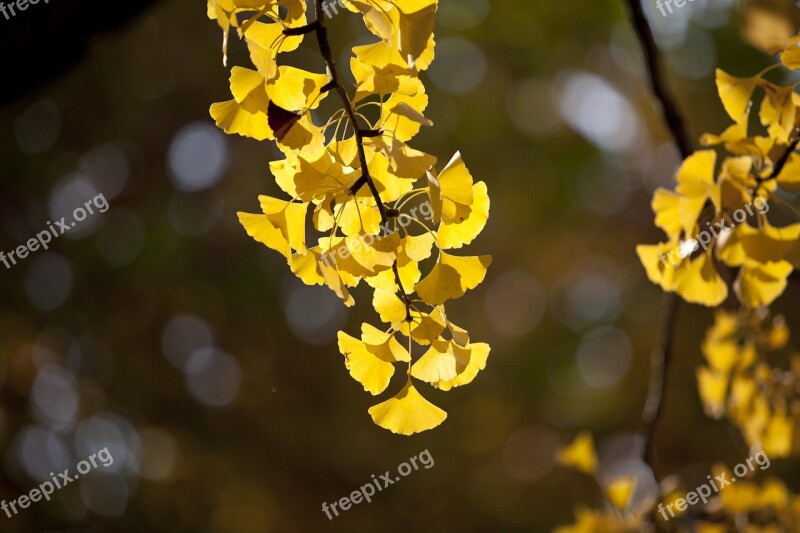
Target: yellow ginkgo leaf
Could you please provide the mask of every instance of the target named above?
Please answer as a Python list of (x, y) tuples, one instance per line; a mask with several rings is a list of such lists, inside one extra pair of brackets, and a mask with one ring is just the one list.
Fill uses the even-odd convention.
[(401, 102), (392, 107), (392, 112), (397, 115), (404, 117), (423, 126), (433, 126), (433, 121), (424, 116), (423, 114), (412, 107), (406, 102)]
[(399, 236), (396, 232), (386, 236), (381, 236), (377, 237), (364, 233), (350, 236), (345, 238), (344, 241), (346, 248), (353, 260), (366, 271), (366, 275), (373, 275), (381, 271), (391, 268), (396, 258), (396, 251), (397, 244), (400, 240)]
[(707, 337), (703, 342), (702, 347), (702, 351), (710, 367), (724, 373), (731, 371), (741, 358), (741, 349), (734, 339), (727, 340), (720, 340)]
[(429, 383), (436, 383), (440, 381), (449, 381), (465, 370), (468, 361), (459, 360), (454, 353), (451, 342), (440, 339), (431, 344), (429, 350), (416, 361), (411, 369), (411, 376), (422, 381)]
[[(269, 24), (253, 21), (243, 33), (250, 55), (251, 60), (261, 74), (268, 80), (274, 79), (278, 71), (276, 59), (279, 52), (289, 52), (297, 49), (303, 40), (303, 36), (287, 36), (283, 34), (284, 25), (276, 23)], [(298, 28), (306, 22), (305, 14), (300, 14), (290, 25)]]
[(763, 438), (763, 448), (765, 453), (772, 458), (777, 458), (788, 457), (792, 451), (795, 422), (793, 418), (782, 413), (775, 413), (770, 419)]
[(293, 250), (301, 253), (305, 253), (305, 220), (308, 204), (302, 203), (289, 202), (266, 196), (259, 197), (264, 215), (257, 215), (245, 213), (238, 213), (240, 222), (251, 237), (272, 249), (277, 251), (290, 260)]
[(293, 273), (302, 281), (308, 285), (322, 285), (325, 281), (318, 266), (320, 259), (320, 249), (319, 246), (307, 249), (306, 253), (302, 254), (293, 254), (289, 261), (289, 265)]
[(398, 342), (393, 333), (384, 332), (367, 323), (362, 323), (362, 342), (367, 345), (369, 351), (384, 360), (390, 362), (411, 362), (410, 355), (405, 347)]
[(340, 352), (344, 355), (346, 367), (353, 378), (363, 385), (365, 390), (373, 395), (379, 394), (386, 389), (395, 370), (394, 365), (379, 357), (370, 351), (365, 343), (354, 338), (339, 330), (338, 335), (338, 343)]
[[(403, 287), (413, 287), (420, 281), (422, 274), (418, 262), (403, 258), (399, 258), (397, 265), (397, 272), (399, 275), (400, 281)], [(398, 290), (396, 280), (394, 276), (390, 284), (391, 290)], [(387, 271), (386, 277), (390, 271)], [(393, 275), (395, 273), (391, 271)]]
[(434, 385), (439, 389), (447, 392), (453, 388), (469, 384), (473, 381), (479, 372), (485, 368), (490, 350), (490, 346), (485, 343), (475, 343), (464, 346), (453, 345), (452, 349), (460, 366), (465, 368), (454, 379), (447, 381), (441, 381)]
[(771, 507), (777, 509), (786, 507), (791, 502), (790, 494), (786, 486), (776, 479), (769, 479), (765, 481), (758, 499), (759, 507)]
[(434, 310), (430, 313), (416, 311), (412, 311), (412, 323), (403, 331), (406, 335), (406, 330), (410, 328), (412, 339), (418, 344), (425, 346), (429, 345), (437, 339), (441, 335), (445, 328), (445, 320), (440, 313)]
[(408, 77), (416, 75), (416, 71), (411, 69), (395, 47), (390, 46), (383, 40), (367, 45), (352, 47), (355, 57), (351, 58), (351, 70), (356, 80), (357, 87), (354, 104), (366, 97), (375, 94), (382, 96), (397, 92), (409, 95), (416, 94), (417, 87)]
[(473, 179), (462, 159), (460, 152), (456, 153), (444, 169), (435, 178), (429, 174), (429, 194), (436, 221), (442, 220), (446, 223), (452, 224), (461, 223), (469, 216), (470, 208), (474, 201)]
[(673, 192), (664, 188), (660, 188), (655, 191), (651, 204), (652, 209), (655, 214), (655, 224), (659, 227), (664, 230), (667, 235), (671, 239), (677, 239), (680, 235), (682, 225), (681, 220), (680, 201), (680, 197)]
[(473, 202), (466, 211), (467, 215), (464, 219), (460, 214), (458, 221), (443, 217), (437, 232), (437, 242), (442, 249), (456, 249), (471, 243), (480, 233), (486, 225), (489, 216), (490, 202), (485, 182), (478, 182), (473, 187)]
[(420, 395), (409, 379), (404, 387), (396, 396), (369, 409), (369, 413), (376, 424), (395, 433), (403, 435), (410, 435), (431, 429), (441, 424), (447, 418), (447, 413), (434, 405)]
[(743, 36), (748, 43), (772, 56), (782, 51), (790, 44), (795, 32), (795, 26), (789, 13), (771, 9), (766, 4), (748, 3), (743, 10), (744, 25)]
[(699, 216), (707, 200), (712, 199), (718, 189), (715, 183), (714, 177), (716, 154), (713, 150), (702, 150), (694, 153), (683, 162), (677, 172), (677, 183), (676, 191), (680, 197), (680, 213), (681, 225), (687, 237), (692, 236)]
[(699, 367), (696, 372), (696, 376), (698, 385), (698, 391), (706, 413), (710, 417), (718, 419), (725, 413), (725, 408), (727, 397), (729, 379), (727, 373), (704, 367)]
[[(457, 345), (462, 346), (468, 346), (470, 338), (469, 336), (469, 332), (446, 319), (447, 328), (450, 332), (452, 339)], [(440, 310), (443, 314), (444, 310), (444, 306), (439, 306), (436, 310)]]
[(380, 289), (375, 289), (373, 297), (373, 306), (379, 314), (382, 321), (393, 325), (405, 320), (407, 316), (407, 312), (406, 305), (396, 293), (387, 291)]
[(620, 510), (624, 509), (629, 505), (630, 499), (635, 487), (635, 478), (631, 476), (623, 476), (612, 479), (604, 486), (604, 492), (609, 501), (616, 508)]
[(266, 89), (271, 101), (284, 109), (296, 111), (316, 108), (328, 93), (320, 90), (330, 79), (329, 75), (309, 72), (289, 66), (280, 66), (276, 77), (268, 81)]
[(588, 431), (583, 431), (576, 436), (572, 443), (557, 452), (556, 458), (559, 463), (563, 465), (572, 467), (590, 475), (596, 474), (598, 462), (592, 437)]
[(318, 260), (317, 266), (325, 283), (343, 302), (348, 307), (355, 305), (355, 301), (347, 288), (347, 284), (343, 278), (342, 273), (333, 266), (326, 265), (319, 261)]
[(278, 227), (292, 249), (302, 253), (305, 251), (305, 220), (308, 209), (308, 204), (301, 202), (289, 202), (268, 196), (263, 195), (259, 197), (260, 206), (265, 215)]
[(774, 318), (772, 323), (768, 325), (767, 330), (760, 335), (759, 340), (768, 350), (779, 350), (783, 348), (788, 344), (790, 337), (790, 332), (784, 317), (779, 315)]
[(794, 85), (779, 86), (766, 82), (762, 82), (766, 95), (762, 101), (759, 116), (761, 122), (768, 130), (769, 134), (779, 142), (787, 145), (794, 128), (797, 113), (793, 97)]
[(408, 65), (418, 71), (425, 70), (433, 59), (433, 29), (438, 0), (394, 0), (390, 2), (386, 0), (347, 0), (345, 5), (349, 5), (353, 11), (360, 11), (369, 30), (379, 37), (390, 46), (397, 49), (400, 55)]
[[(278, 147), (287, 157), (299, 152), (310, 159), (315, 159), (321, 156), (325, 151), (325, 139), (321, 129), (312, 122), (310, 114), (306, 112), (298, 115), (288, 123), (283, 119), (278, 120), (275, 125), (281, 127), (274, 127), (271, 121), (270, 126), (275, 132)], [(285, 115), (285, 110), (271, 102), (268, 113), (268, 120), (272, 121), (276, 110), (279, 110), (279, 115)]]
[[(375, 152), (370, 148), (365, 149), (369, 162), (368, 169), (383, 202), (387, 203), (394, 202), (413, 190), (414, 184), (412, 180), (402, 179), (394, 174), (391, 170), (389, 162), (386, 156), (379, 152)], [(360, 170), (360, 163), (358, 167)]]
[(734, 288), (739, 301), (752, 308), (769, 305), (785, 291), (787, 284), (787, 278), (794, 269), (792, 265), (786, 261), (770, 263), (760, 263), (747, 259), (744, 264), (734, 284)]
[[(374, 289), (379, 289), (387, 293), (393, 293), (398, 291), (397, 279), (395, 275), (394, 268), (380, 271), (373, 275), (368, 275), (364, 277), (365, 281)], [(410, 262), (401, 267), (398, 261), (397, 268), (403, 287), (411, 287), (419, 278), (420, 272), (417, 263)]]
[(391, 170), (394, 175), (403, 179), (414, 180), (418, 179), (431, 169), (437, 160), (435, 157), (413, 148), (393, 136), (392, 132), (385, 132), (381, 136), (365, 139), (365, 145), (375, 150), (388, 155)]
[(725, 109), (733, 120), (738, 121), (743, 115), (747, 109), (755, 89), (758, 85), (761, 78), (759, 76), (746, 78), (737, 78), (726, 73), (720, 69), (716, 69), (716, 83), (719, 95)]
[(425, 233), (418, 236), (408, 235), (404, 238), (399, 252), (401, 257), (404, 257), (412, 261), (423, 261), (431, 256), (434, 240), (434, 236), (430, 233)]
[(800, 36), (795, 36), (780, 56), (781, 63), (787, 68), (793, 70), (800, 68)]
[[(271, 170), (276, 176), (278, 182), (282, 189), (306, 202), (319, 201), (327, 197), (341, 200), (348, 195), (347, 191), (359, 176), (352, 169), (345, 167), (326, 153), (322, 153), (317, 159), (310, 159), (302, 155), (297, 158), (297, 165), (270, 165)], [(336, 215), (331, 211), (334, 220)]]
[(236, 6), (233, 0), (208, 0), (207, 9), (207, 14), (210, 19), (215, 20), (223, 31), (223, 43), (222, 47), (223, 59), (223, 65), (227, 65), (227, 50), (229, 38), (230, 28), (239, 26), (236, 14)]
[(738, 153), (737, 151), (732, 149), (731, 147), (741, 142), (747, 142), (747, 114), (736, 118), (736, 123), (725, 129), (722, 133), (718, 135), (706, 133), (701, 136), (700, 141), (703, 146), (713, 146), (724, 143), (729, 150)]
[(419, 120), (428, 104), (429, 99), (422, 82), (415, 78), (410, 78), (411, 82), (417, 85), (417, 89), (412, 96), (400, 93), (395, 93), (383, 104), (379, 121), (379, 128), (391, 134), (391, 138), (405, 142), (417, 135), (424, 123)]
[(377, 235), (380, 231), (380, 227), (382, 220), (381, 215), (374, 198), (366, 187), (362, 187), (356, 194), (342, 193), (336, 196), (337, 205), (334, 209), (335, 216), (342, 232), (348, 236), (356, 235), (363, 232), (372, 235)]
[(689, 260), (686, 265), (676, 269), (675, 278), (675, 291), (684, 298), (687, 302), (700, 304), (710, 307), (715, 307), (723, 302), (728, 294), (728, 287), (714, 265), (711, 248), (708, 252), (703, 253), (696, 258)]
[(487, 256), (460, 257), (441, 252), (439, 260), (428, 275), (416, 285), (415, 290), (423, 301), (432, 305), (439, 305), (450, 299), (455, 299), (464, 295), (466, 291), (474, 288), (483, 281), (492, 258)]
[(269, 104), (264, 78), (257, 72), (246, 68), (234, 67), (231, 72), (230, 83), (234, 99), (229, 101), (211, 104), (210, 114), (218, 126), (229, 134), (236, 134), (260, 140), (272, 139), (274, 136), (268, 122), (267, 111)]
[(438, 5), (438, 0), (393, 0), (398, 9), (397, 18), (393, 17), (393, 21), (396, 25), (397, 44), (401, 56), (407, 59), (410, 66), (419, 70), (425, 70), (432, 60), (433, 46), (432, 36), (434, 28), (435, 16)]
[(367, 28), (374, 34), (382, 39), (387, 43), (391, 43), (393, 34), (392, 20), (388, 14), (392, 10), (396, 9), (392, 3), (387, 0), (347, 0), (345, 5), (352, 11), (362, 13)]
[(673, 242), (660, 243), (655, 245), (637, 245), (636, 251), (650, 281), (661, 286), (664, 291), (674, 292), (675, 288), (675, 275), (683, 260), (678, 252), (679, 248), (677, 241)]

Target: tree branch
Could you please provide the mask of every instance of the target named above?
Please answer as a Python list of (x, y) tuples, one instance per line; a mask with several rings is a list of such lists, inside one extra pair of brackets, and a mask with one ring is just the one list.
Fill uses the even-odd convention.
[(652, 30), (647, 20), (640, 0), (627, 0), (631, 21), (641, 46), (645, 61), (651, 89), (661, 105), (663, 116), (682, 157), (684, 159), (693, 153), (693, 145), (687, 132), (683, 118), (663, 76), (658, 48), (653, 35)]
[[(653, 458), (653, 440), (655, 428), (663, 409), (663, 400), (665, 385), (671, 359), (673, 336), (679, 301), (675, 293), (665, 293), (662, 304), (662, 318), (655, 345), (651, 357), (651, 366), (647, 397), (644, 405), (639, 433), (642, 437), (640, 455), (655, 473)], [(627, 0), (630, 18), (643, 52), (651, 89), (661, 106), (662, 114), (682, 158), (685, 159), (693, 153), (694, 149), (677, 104), (663, 76), (659, 52), (649, 23), (646, 17), (640, 0)], [(800, 141), (799, 137), (790, 144), (787, 150), (776, 163), (772, 173), (768, 178), (758, 179), (759, 183), (778, 177), (791, 155), (797, 148)]]
[(655, 474), (654, 464), (652, 464), (654, 434), (656, 425), (663, 410), (663, 402), (665, 386), (671, 360), (672, 348), (674, 337), (674, 330), (678, 306), (678, 299), (675, 293), (665, 293), (662, 299), (661, 318), (655, 344), (651, 353), (648, 392), (643, 409), (639, 434), (644, 438), (640, 454), (649, 465)]
[[(380, 197), (375, 181), (370, 175), (364, 145), (364, 138), (375, 136), (372, 129), (362, 129), (358, 127), (359, 122), (351, 100), (341, 80), (329, 41), (323, 7), (323, 0), (315, 0), (315, 21), (307, 26), (315, 32), (319, 48), (327, 67), (331, 80), (326, 86), (327, 90), (335, 89), (342, 102), (345, 113), (353, 125), (358, 155), (361, 167), (361, 176), (348, 191), (355, 196), (362, 186), (366, 184), (375, 200), (381, 217), (381, 225), (387, 227), (391, 218), (389, 211)], [(392, 267), (396, 283), (403, 301), (406, 306), (407, 316), (410, 319), (410, 300), (402, 284), (397, 266), (396, 259)]]
[(778, 178), (793, 152), (796, 150), (800, 141), (800, 135), (792, 141), (785, 152), (776, 163), (771, 174), (767, 178), (756, 177), (758, 184), (774, 179)]
[[(661, 322), (657, 334), (656, 343), (651, 354), (650, 373), (647, 396), (643, 409), (639, 433), (642, 439), (640, 455), (655, 474), (653, 458), (653, 440), (655, 428), (663, 409), (663, 401), (665, 385), (671, 359), (674, 330), (678, 307), (678, 299), (674, 292), (665, 293), (662, 301)], [(693, 145), (686, 130), (683, 118), (662, 74), (659, 52), (650, 26), (643, 11), (641, 0), (627, 0), (631, 23), (636, 33), (642, 49), (651, 88), (660, 105), (664, 119), (683, 160), (693, 153)]]

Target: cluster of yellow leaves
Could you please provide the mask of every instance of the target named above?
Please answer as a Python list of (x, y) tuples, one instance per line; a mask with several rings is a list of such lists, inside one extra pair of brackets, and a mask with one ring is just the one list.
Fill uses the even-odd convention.
[[(748, 445), (763, 449), (771, 458), (787, 457), (797, 446), (798, 420), (800, 416), (800, 353), (783, 354), (789, 341), (789, 331), (781, 316), (767, 321), (766, 311), (734, 313), (718, 310), (714, 326), (708, 331), (702, 347), (707, 365), (697, 369), (698, 389), (707, 413), (716, 419), (726, 415), (739, 426)], [(770, 363), (785, 360), (787, 368), (772, 367)]]
[(658, 493), (640, 498), (634, 504), (632, 496), (635, 488), (635, 478), (623, 476), (602, 480), (591, 434), (583, 432), (570, 444), (558, 452), (557, 461), (563, 465), (594, 476), (608, 504), (604, 509), (577, 508), (575, 524), (557, 528), (554, 533), (636, 533), (658, 531), (688, 533), (727, 533), (732, 530), (746, 533), (776, 533), (786, 531), (796, 531), (800, 520), (800, 496), (793, 495), (781, 481), (770, 477), (761, 484), (738, 478), (722, 464), (713, 467), (712, 476), (729, 481), (736, 479), (736, 483), (729, 483), (713, 494), (706, 504), (701, 501), (682, 511), (673, 503), (686, 497), (688, 492), (673, 475), (659, 484)]
[[(697, 368), (698, 391), (708, 414), (715, 418), (727, 416), (740, 428), (748, 445), (774, 458), (788, 457), (800, 447), (800, 354), (788, 348), (789, 332), (782, 317), (770, 318), (769, 306), (785, 292), (789, 277), (800, 264), (800, 211), (786, 199), (800, 190), (800, 156), (795, 152), (800, 142), (800, 96), (795, 91), (795, 83), (783, 87), (764, 78), (773, 68), (800, 69), (800, 35), (791, 39), (770, 39), (769, 47), (781, 42), (780, 63), (748, 78), (737, 78), (717, 69), (716, 80), (719, 96), (734, 124), (719, 135), (705, 134), (700, 141), (707, 147), (688, 156), (677, 171), (675, 189), (659, 188), (651, 201), (656, 225), (666, 233), (666, 240), (655, 245), (639, 245), (636, 250), (650, 280), (665, 291), (676, 293), (689, 302), (716, 308), (728, 299), (739, 306), (737, 311), (719, 310), (702, 346), (707, 365)], [(579, 509), (574, 525), (559, 528), (557, 533), (583, 533), (651, 531), (722, 533), (735, 530), (751, 533), (797, 531), (800, 520), (800, 497), (793, 495), (781, 481), (768, 480), (762, 485), (743, 480), (726, 487), (708, 501), (666, 522), (657, 511), (659, 503), (667, 506), (687, 494), (674, 475), (662, 481), (657, 494), (635, 498), (635, 480), (623, 477), (603, 478), (589, 433), (583, 433), (557, 455), (558, 462), (594, 476), (605, 498), (605, 508), (599, 510)], [(721, 465), (713, 473), (733, 476)]]
[[(741, 305), (751, 308), (769, 305), (785, 291), (788, 276), (800, 265), (800, 222), (777, 227), (771, 223), (767, 214), (773, 205), (778, 205), (795, 220), (800, 219), (800, 212), (780, 196), (781, 192), (794, 192), (800, 189), (800, 157), (794, 152), (798, 137), (800, 95), (794, 92), (795, 85), (779, 86), (763, 78), (770, 68), (753, 77), (739, 79), (717, 69), (716, 79), (719, 95), (726, 110), (735, 123), (719, 135), (704, 134), (702, 141), (708, 146), (723, 145), (730, 154), (717, 164), (717, 153), (711, 149), (700, 150), (686, 159), (677, 172), (677, 184), (674, 190), (660, 188), (655, 192), (652, 203), (656, 225), (666, 233), (667, 240), (655, 245), (639, 245), (637, 252), (650, 280), (669, 292), (675, 292), (687, 301), (713, 307), (722, 303), (730, 294), (722, 270), (736, 272), (732, 287)], [(800, 68), (800, 36), (781, 55), (782, 65), (791, 70)], [(757, 108), (763, 134), (748, 135), (749, 116)], [(764, 93), (760, 106), (753, 106), (752, 101), (757, 87)]]
[[(490, 211), (486, 183), (474, 181), (459, 152), (438, 172), (435, 158), (407, 144), (425, 126), (433, 125), (424, 115), (429, 100), (419, 76), (434, 60), (433, 29), (438, 0), (344, 0), (346, 8), (362, 15), (367, 28), (380, 40), (354, 48), (349, 65), (356, 84), (350, 92), (343, 86), (329, 48), (324, 18), (308, 23), (306, 0), (208, 0), (208, 13), (223, 29), (225, 48), (232, 28), (246, 44), (254, 68), (233, 67), (230, 78), (231, 100), (212, 104), (210, 114), (226, 133), (275, 142), (286, 158), (270, 162), (270, 168), (286, 198), (260, 196), (261, 214), (239, 213), (240, 222), (252, 238), (283, 255), (291, 271), (306, 284), (327, 286), (349, 307), (355, 303), (351, 290), (363, 280), (373, 292), (372, 304), (385, 327), (362, 323), (360, 338), (339, 331), (338, 342), (347, 370), (372, 396), (386, 391), (399, 363), (407, 372), (399, 393), (368, 410), (377, 425), (406, 436), (436, 427), (444, 421), (446, 413), (421, 396), (413, 379), (444, 391), (470, 383), (485, 366), (490, 346), (472, 342), (467, 331), (449, 320), (444, 303), (459, 298), (482, 282), (492, 258), (488, 256), (466, 256), (452, 252), (471, 243), (484, 228)], [(278, 64), (279, 53), (298, 49), (306, 34), (315, 34), (327, 69), (322, 74)], [(324, 125), (315, 124), (309, 111), (318, 107), (331, 92), (341, 105)], [(321, 12), (320, 0), (316, 0), (313, 11)], [(317, 242), (309, 242), (314, 229)]]

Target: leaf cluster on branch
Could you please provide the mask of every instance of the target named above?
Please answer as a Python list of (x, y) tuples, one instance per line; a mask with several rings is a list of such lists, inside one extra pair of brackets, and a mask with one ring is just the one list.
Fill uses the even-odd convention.
[[(384, 326), (363, 323), (359, 338), (340, 331), (337, 340), (348, 372), (373, 396), (386, 391), (398, 364), (408, 375), (398, 394), (368, 410), (376, 424), (404, 436), (434, 428), (443, 422), (447, 413), (421, 396), (414, 379), (445, 391), (471, 382), (486, 363), (490, 348), (486, 343), (472, 343), (468, 332), (448, 319), (445, 302), (459, 298), (482, 282), (492, 259), (488, 256), (467, 256), (452, 252), (471, 243), (484, 228), (490, 211), (486, 183), (474, 181), (459, 152), (439, 171), (434, 157), (409, 145), (422, 127), (433, 125), (424, 115), (429, 100), (419, 75), (434, 61), (434, 24), (438, 0), (341, 0), (348, 10), (363, 17), (366, 28), (378, 41), (353, 48), (349, 66), (356, 85), (349, 87), (342, 81), (330, 43), (321, 0), (310, 5), (304, 0), (208, 0), (208, 15), (223, 29), (223, 55), (226, 62), (230, 35), (234, 33), (246, 44), (253, 68), (233, 66), (230, 78), (232, 99), (211, 105), (210, 114), (224, 132), (276, 143), (286, 158), (270, 162), (270, 168), (285, 198), (259, 196), (262, 214), (239, 213), (239, 220), (252, 238), (283, 255), (291, 271), (306, 284), (328, 286), (348, 307), (356, 304), (350, 290), (363, 280), (373, 291), (372, 304)], [(278, 62), (279, 54), (299, 49), (306, 37), (314, 35), (324, 72), (310, 72)], [(329, 96), (338, 99), (338, 109), (323, 124), (316, 123), (311, 113)], [(306, 240), (315, 231), (316, 243)], [(429, 211), (429, 221), (418, 215)]]
[[(800, 69), (800, 35), (780, 55), (780, 62), (751, 77), (737, 78), (717, 69), (716, 84), (721, 102), (734, 123), (719, 135), (705, 134), (700, 140), (707, 148), (698, 151), (684, 150), (683, 131), (672, 131), (687, 156), (677, 171), (675, 189), (658, 188), (652, 202), (656, 225), (666, 233), (666, 241), (653, 245), (640, 245), (636, 249), (649, 279), (667, 293), (675, 293), (686, 301), (716, 309), (715, 321), (701, 345), (706, 364), (697, 369), (698, 390), (707, 414), (714, 419), (726, 416), (739, 428), (750, 452), (774, 459), (796, 456), (800, 450), (800, 353), (789, 346), (790, 334), (783, 316), (773, 314), (769, 307), (784, 294), (791, 276), (800, 265), (800, 212), (790, 199), (800, 188), (800, 96), (795, 91), (796, 83), (781, 85), (766, 79), (766, 75), (780, 67), (792, 71)], [(590, 434), (583, 432), (557, 455), (560, 463), (592, 476), (601, 488), (606, 506), (600, 510), (579, 509), (576, 524), (557, 529), (559, 533), (670, 531), (709, 533), (797, 531), (800, 520), (800, 497), (775, 477), (756, 482), (747, 475), (687, 511), (686, 504), (670, 522), (660, 512), (687, 494), (687, 489), (675, 475), (662, 479), (655, 491), (645, 491), (634, 476), (608, 476), (603, 472)], [(645, 38), (650, 33), (637, 0), (631, 0), (634, 21)], [(666, 110), (665, 117), (678, 116), (662, 85), (655, 90)], [(718, 463), (711, 472), (723, 478), (733, 478), (728, 467)], [(644, 39), (651, 67), (656, 63), (652, 39)], [(664, 374), (669, 353), (662, 353), (654, 372)], [(656, 388), (658, 406), (664, 389)], [(663, 385), (663, 376), (654, 381)]]

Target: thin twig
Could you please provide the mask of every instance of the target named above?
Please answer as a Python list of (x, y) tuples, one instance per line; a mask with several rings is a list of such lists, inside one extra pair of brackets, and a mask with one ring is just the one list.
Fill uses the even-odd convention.
[(662, 299), (661, 318), (655, 344), (651, 353), (648, 392), (642, 414), (640, 433), (644, 440), (641, 444), (640, 456), (648, 463), (655, 473), (654, 466), (651, 462), (653, 453), (653, 440), (656, 425), (663, 410), (663, 402), (666, 380), (671, 359), (678, 300), (675, 293), (666, 293)]
[(647, 20), (640, 0), (627, 0), (631, 21), (641, 46), (643, 52), (652, 91), (661, 105), (662, 113), (673, 138), (683, 159), (689, 157), (694, 151), (692, 143), (686, 129), (684, 121), (674, 98), (663, 76), (659, 52), (650, 25)]
[[(671, 359), (674, 330), (678, 306), (678, 299), (675, 293), (669, 292), (664, 295), (662, 302), (661, 319), (655, 345), (651, 355), (650, 374), (647, 397), (644, 405), (639, 433), (642, 438), (641, 447), (639, 454), (655, 473), (653, 458), (653, 439), (656, 426), (663, 409), (663, 401), (665, 385)], [(652, 91), (660, 104), (665, 121), (683, 159), (689, 157), (694, 150), (685, 126), (683, 118), (662, 74), (659, 52), (650, 26), (645, 16), (640, 0), (627, 0), (631, 22), (641, 45)]]
[[(349, 95), (342, 82), (331, 48), (326, 25), (323, 7), (323, 0), (315, 0), (315, 21), (299, 31), (311, 30), (315, 32), (320, 52), (326, 64), (331, 80), (326, 87), (335, 89), (342, 102), (345, 113), (353, 125), (358, 155), (361, 167), (361, 176), (350, 189), (350, 193), (355, 196), (362, 185), (367, 185), (377, 205), (381, 218), (381, 225), (387, 227), (392, 215), (381, 199), (375, 181), (370, 175), (363, 141), (365, 136), (375, 136), (372, 129), (362, 130), (359, 126), (358, 118)], [(406, 308), (408, 317), (410, 317), (410, 300), (403, 286), (395, 260), (392, 268), (399, 291)]]
[(760, 184), (767, 181), (778, 178), (793, 152), (796, 150), (800, 141), (800, 135), (792, 141), (784, 153), (774, 166), (772, 172), (768, 177), (764, 178), (757, 177), (757, 182)]

